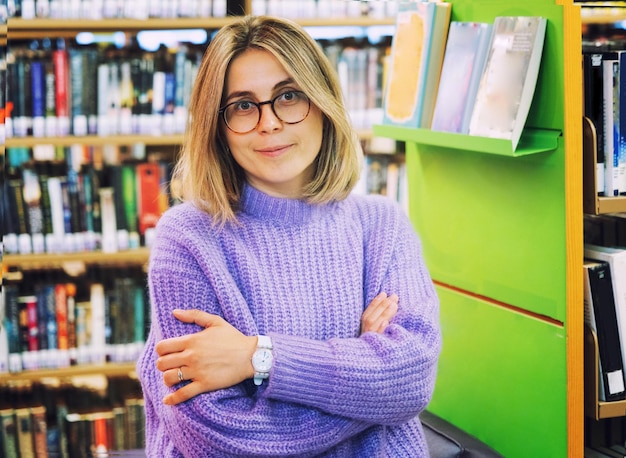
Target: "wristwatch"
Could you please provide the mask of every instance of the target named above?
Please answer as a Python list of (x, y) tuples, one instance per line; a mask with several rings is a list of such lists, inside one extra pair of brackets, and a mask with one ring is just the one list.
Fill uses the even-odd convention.
[(258, 338), (257, 348), (252, 357), (252, 364), (255, 372), (254, 375), (254, 382), (257, 386), (262, 384), (263, 380), (268, 378), (270, 370), (272, 366), (273, 358), (271, 337), (267, 336), (259, 335)]

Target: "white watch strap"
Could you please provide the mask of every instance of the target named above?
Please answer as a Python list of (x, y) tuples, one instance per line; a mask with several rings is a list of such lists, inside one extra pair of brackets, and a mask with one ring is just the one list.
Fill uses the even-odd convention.
[(268, 336), (263, 335), (259, 335), (258, 338), (257, 348), (263, 348), (272, 349), (272, 342), (270, 337)]

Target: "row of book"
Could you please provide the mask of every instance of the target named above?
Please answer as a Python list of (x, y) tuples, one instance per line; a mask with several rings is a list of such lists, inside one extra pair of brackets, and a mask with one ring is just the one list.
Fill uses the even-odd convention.
[[(162, 45), (156, 52), (145, 51), (133, 43), (121, 49), (110, 47), (102, 49), (92, 45), (79, 45), (70, 40), (60, 39), (55, 43), (40, 39), (23, 45), (12, 45), (4, 65), (0, 64), (0, 79), (6, 72), (7, 89), (5, 104), (0, 97), (0, 107), (5, 108), (5, 137), (45, 137), (97, 135), (102, 136), (132, 134), (157, 135), (179, 134), (184, 132), (190, 95), (204, 47), (188, 43), (169, 49)], [(346, 103), (355, 128), (368, 128), (382, 121), (382, 113), (385, 60), (392, 40), (388, 37), (375, 44), (370, 43), (367, 39), (319, 40), (338, 71)]]
[(227, 0), (139, 0), (135, 1), (117, 0), (3, 0), (4, 11), (0, 15), (5, 21), (9, 18), (18, 17), (24, 19), (46, 18), (57, 19), (88, 19), (92, 20), (125, 18), (133, 19), (192, 17), (225, 17), (227, 13)]
[(450, 21), (454, 2), (406, 1), (399, 4), (389, 72), (389, 81), (385, 95), (384, 123), (396, 125), (510, 140), (514, 150), (517, 146), (530, 109), (539, 72), (545, 38), (547, 19), (537, 16), (499, 16), (491, 23)]
[(79, 45), (69, 40), (59, 39), (55, 45), (46, 40), (33, 41), (26, 46), (12, 45), (7, 56), (6, 137), (44, 137), (97, 135), (138, 134), (156, 135), (183, 133), (185, 127), (189, 97), (203, 50), (198, 45), (182, 44), (176, 49), (161, 48), (156, 53), (146, 52), (135, 46), (120, 49), (114, 48), (99, 49), (91, 45)]
[(377, 194), (386, 196), (398, 202), (408, 215), (408, 183), (406, 175), (406, 165), (402, 155), (376, 154), (372, 154), (365, 157), (360, 179), (355, 188), (354, 192), (360, 194)]
[(397, 9), (397, 3), (394, 1), (344, 0), (256, 0), (251, 3), (251, 13), (257, 15), (269, 14), (292, 18), (321, 18), (354, 17), (365, 16), (380, 19), (391, 17), (395, 17)]
[(72, 277), (53, 271), (26, 271), (21, 274), (22, 279), (5, 280), (2, 289), (2, 301), (0, 311), (0, 373), (77, 365), (135, 361), (143, 347), (149, 323), (149, 305), (144, 274), (140, 266), (134, 269), (123, 267), (98, 269), (91, 266), (82, 276)]
[(585, 439), (584, 458), (609, 458), (622, 457), (626, 456), (626, 417), (614, 417), (590, 421), (585, 421)]
[(353, 127), (357, 129), (370, 129), (373, 125), (382, 123), (383, 113), (383, 97), (387, 60), (391, 44), (391, 37), (383, 37), (378, 43), (374, 44), (365, 39), (319, 40), (327, 56), (336, 69), (338, 74), (346, 106), (350, 114)]
[(594, 124), (596, 135), (596, 189), (597, 195), (611, 197), (622, 195), (626, 195), (626, 89), (626, 43), (622, 42), (619, 50), (611, 50), (595, 49), (591, 46), (584, 48), (583, 56), (584, 102), (584, 114)]
[(597, 335), (599, 360), (598, 375), (598, 400), (603, 401), (616, 401), (626, 399), (626, 379), (625, 374), (626, 358), (626, 248), (622, 247), (597, 245), (585, 242), (584, 254), (585, 258), (583, 266), (584, 276), (584, 300), (585, 324)]
[[(0, 19), (19, 17), (26, 19), (44, 18), (65, 19), (107, 19), (124, 18), (139, 19), (189, 17), (224, 17), (228, 13), (228, 0), (140, 0), (132, 2), (124, 0), (2, 0)], [(309, 18), (353, 17), (364, 16), (379, 18), (394, 17), (396, 9), (395, 1), (339, 0), (255, 0), (252, 4), (252, 14), (271, 14), (294, 18), (304, 17)]]
[[(4, 250), (5, 254), (55, 253), (89, 251), (113, 252), (150, 245), (153, 230), (161, 214), (173, 204), (169, 187), (172, 164), (164, 160), (137, 159), (121, 156), (121, 147), (90, 147), (82, 145), (60, 148), (63, 158), (33, 160), (30, 148), (7, 148), (6, 173), (2, 180)], [(111, 162), (104, 162), (102, 154), (112, 155)]]
[[(99, 387), (100, 381), (98, 376), (91, 383), (81, 386), (64, 384), (57, 386), (39, 384), (28, 387), (2, 387), (0, 395), (5, 398), (0, 409), (0, 456), (7, 458), (53, 457), (58, 458), (121, 456), (145, 456), (145, 424), (144, 404), (137, 381), (124, 382), (120, 379), (110, 380), (105, 390)], [(116, 386), (115, 391), (123, 391), (122, 395), (111, 393), (111, 386)]]

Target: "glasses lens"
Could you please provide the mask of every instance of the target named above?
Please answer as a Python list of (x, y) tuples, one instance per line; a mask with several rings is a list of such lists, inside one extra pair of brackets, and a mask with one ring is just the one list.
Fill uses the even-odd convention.
[(260, 118), (259, 113), (259, 107), (251, 102), (239, 102), (228, 105), (224, 111), (224, 119), (228, 127), (235, 132), (240, 133), (245, 133), (254, 129), (258, 123)]
[(309, 112), (310, 104), (308, 97), (304, 93), (297, 91), (289, 91), (280, 95), (274, 100), (273, 105), (274, 111), (277, 117), (281, 119), (283, 122), (292, 124), (300, 122), (306, 118)]

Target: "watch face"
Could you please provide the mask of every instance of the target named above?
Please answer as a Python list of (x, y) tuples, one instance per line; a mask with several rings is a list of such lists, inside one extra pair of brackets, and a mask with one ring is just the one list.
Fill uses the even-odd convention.
[(253, 354), (252, 361), (253, 366), (256, 372), (269, 372), (272, 366), (273, 355), (271, 351), (267, 349), (259, 349)]

